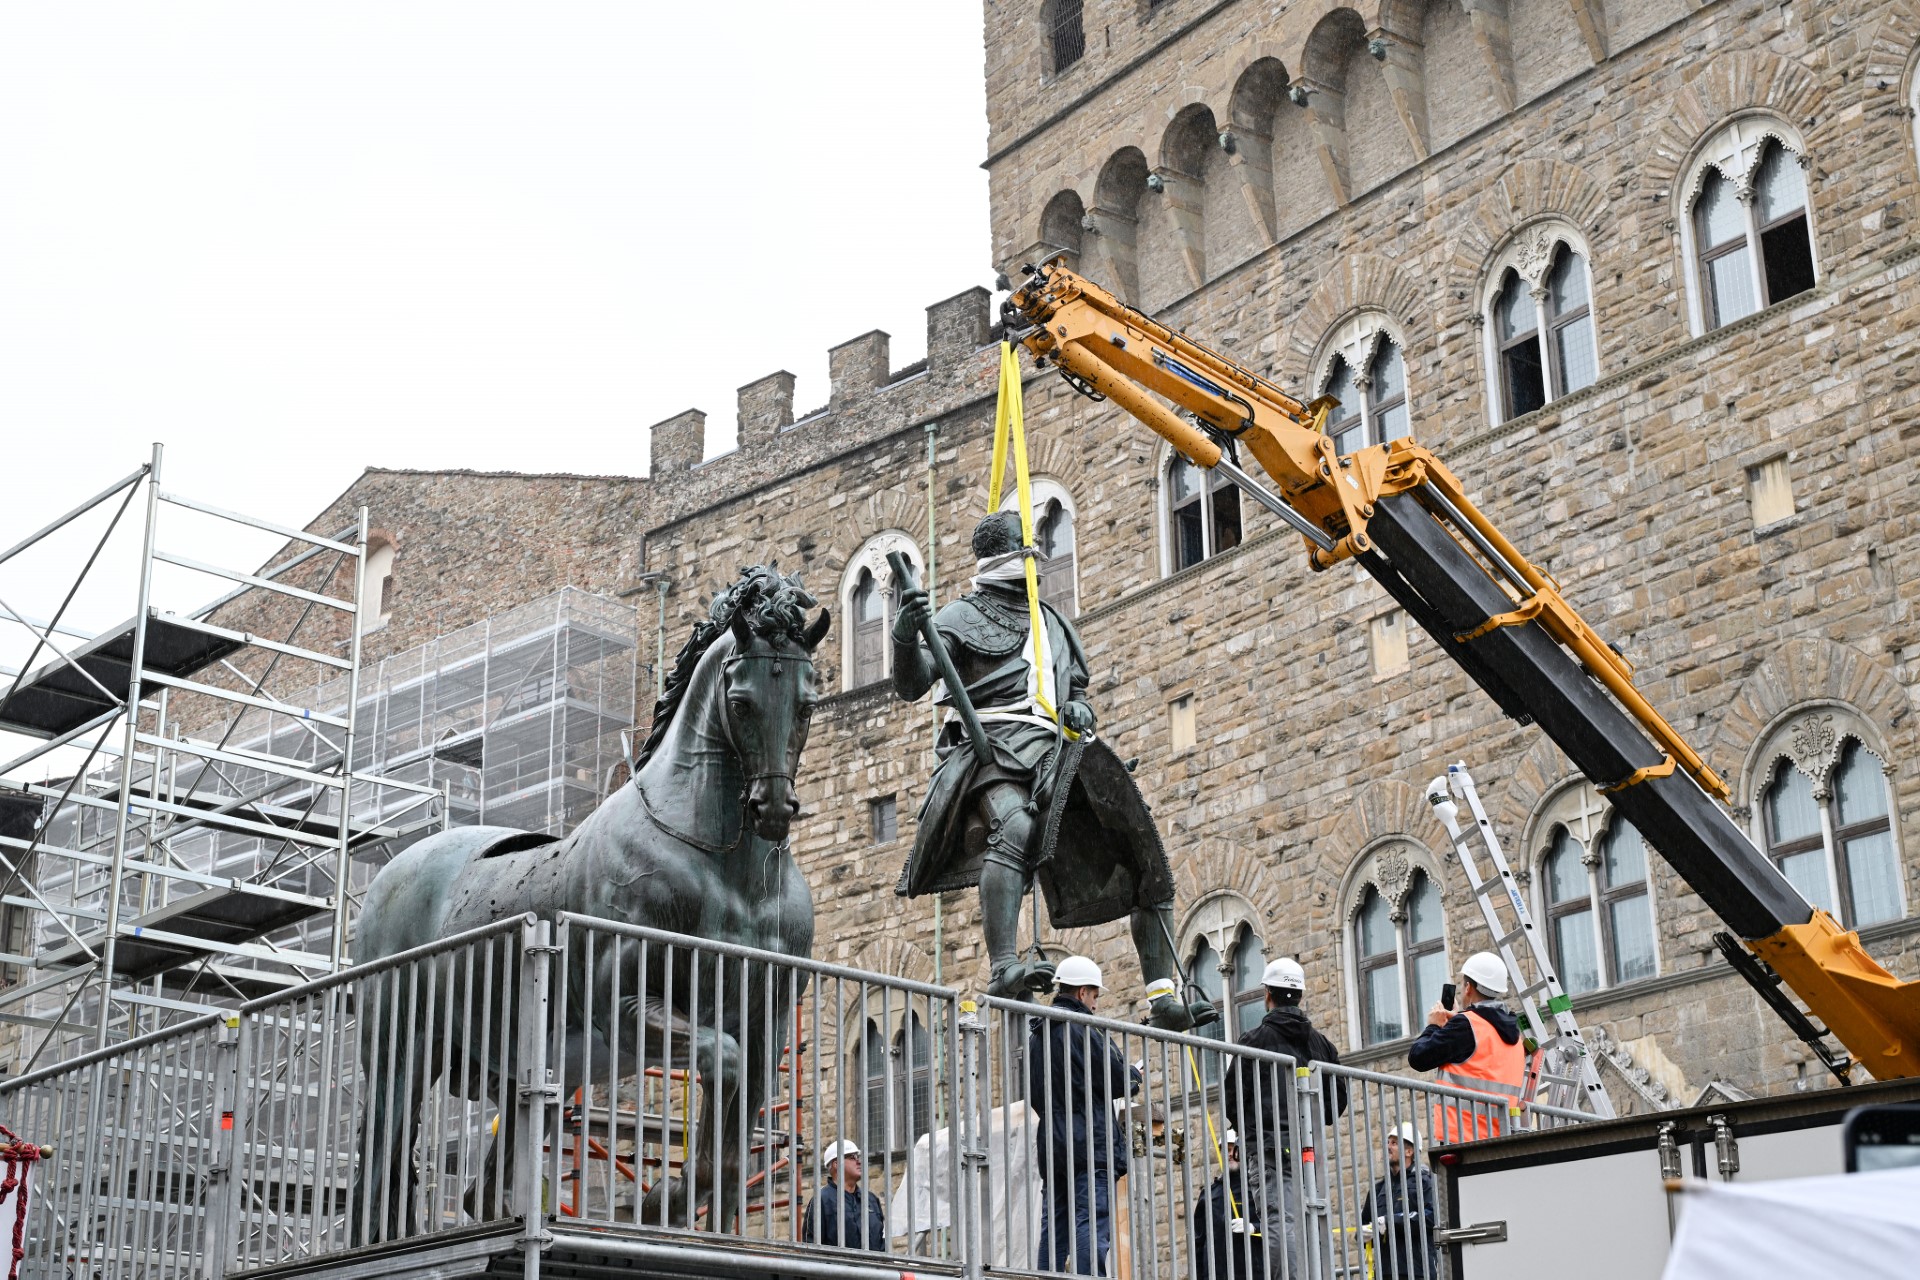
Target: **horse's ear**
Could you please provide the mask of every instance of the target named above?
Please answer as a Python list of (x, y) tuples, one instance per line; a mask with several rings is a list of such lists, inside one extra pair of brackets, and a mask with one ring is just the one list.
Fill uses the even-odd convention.
[(822, 609), (818, 617), (804, 632), (803, 639), (806, 648), (810, 651), (815, 649), (828, 632), (830, 621), (830, 610)]
[(730, 620), (730, 626), (735, 640), (737, 653), (744, 654), (751, 648), (753, 636), (744, 616), (744, 610), (736, 612)]

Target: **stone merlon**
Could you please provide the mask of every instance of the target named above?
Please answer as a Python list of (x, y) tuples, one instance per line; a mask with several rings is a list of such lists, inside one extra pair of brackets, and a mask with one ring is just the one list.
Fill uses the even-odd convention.
[(689, 409), (650, 427), (651, 457), (651, 473), (654, 477), (690, 470), (702, 460), (705, 444), (705, 413), (698, 409)]

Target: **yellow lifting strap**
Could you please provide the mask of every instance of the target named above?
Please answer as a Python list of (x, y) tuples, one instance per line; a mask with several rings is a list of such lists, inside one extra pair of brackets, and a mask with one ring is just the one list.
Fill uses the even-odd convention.
[(1023, 548), (1028, 552), (1023, 561), (1035, 666), (1035, 700), (1042, 712), (1060, 726), (1067, 739), (1078, 740), (1078, 734), (1062, 725), (1061, 716), (1046, 694), (1047, 674), (1042, 667), (1044, 617), (1040, 607), (1035, 560), (1030, 478), (1025, 435), (1020, 367), (1012, 344), (1002, 341), (987, 512), (991, 515), (1000, 508), (1002, 481), (1010, 445), (1013, 456)]

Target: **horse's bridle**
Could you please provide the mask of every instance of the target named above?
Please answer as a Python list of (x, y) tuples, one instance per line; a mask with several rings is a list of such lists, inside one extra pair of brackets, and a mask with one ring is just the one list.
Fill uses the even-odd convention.
[[(735, 664), (748, 661), (773, 661), (776, 665), (774, 674), (781, 674), (777, 664), (790, 661), (801, 663), (809, 667), (814, 665), (811, 656), (797, 656), (777, 653), (755, 654), (736, 654), (725, 660), (725, 667), (730, 671)], [(789, 771), (769, 771), (745, 776), (741, 800), (743, 811), (743, 831), (746, 824), (744, 811), (753, 783), (760, 780), (777, 779), (785, 781), (790, 789), (794, 787), (794, 774)], [(730, 744), (738, 751), (738, 747), (733, 738), (729, 700), (723, 699), (723, 716), (727, 725)]]

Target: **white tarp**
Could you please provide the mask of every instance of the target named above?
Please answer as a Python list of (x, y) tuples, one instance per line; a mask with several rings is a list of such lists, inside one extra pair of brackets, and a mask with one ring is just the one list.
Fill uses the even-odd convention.
[[(1034, 1262), (1042, 1191), (1033, 1149), (1038, 1118), (1029, 1106), (1022, 1102), (991, 1108), (987, 1140), (986, 1204), (982, 1207), (990, 1267), (1030, 1269)], [(888, 1232), (896, 1237), (955, 1227), (955, 1194), (950, 1182), (950, 1128), (942, 1128), (918, 1139), (912, 1161), (913, 1179), (900, 1182), (888, 1208)]]
[(1884, 1171), (1749, 1183), (1689, 1185), (1683, 1196), (1681, 1214), (1664, 1280), (1751, 1280), (1760, 1276), (1830, 1275), (1869, 1280), (1909, 1280), (1920, 1272), (1920, 1167)]

